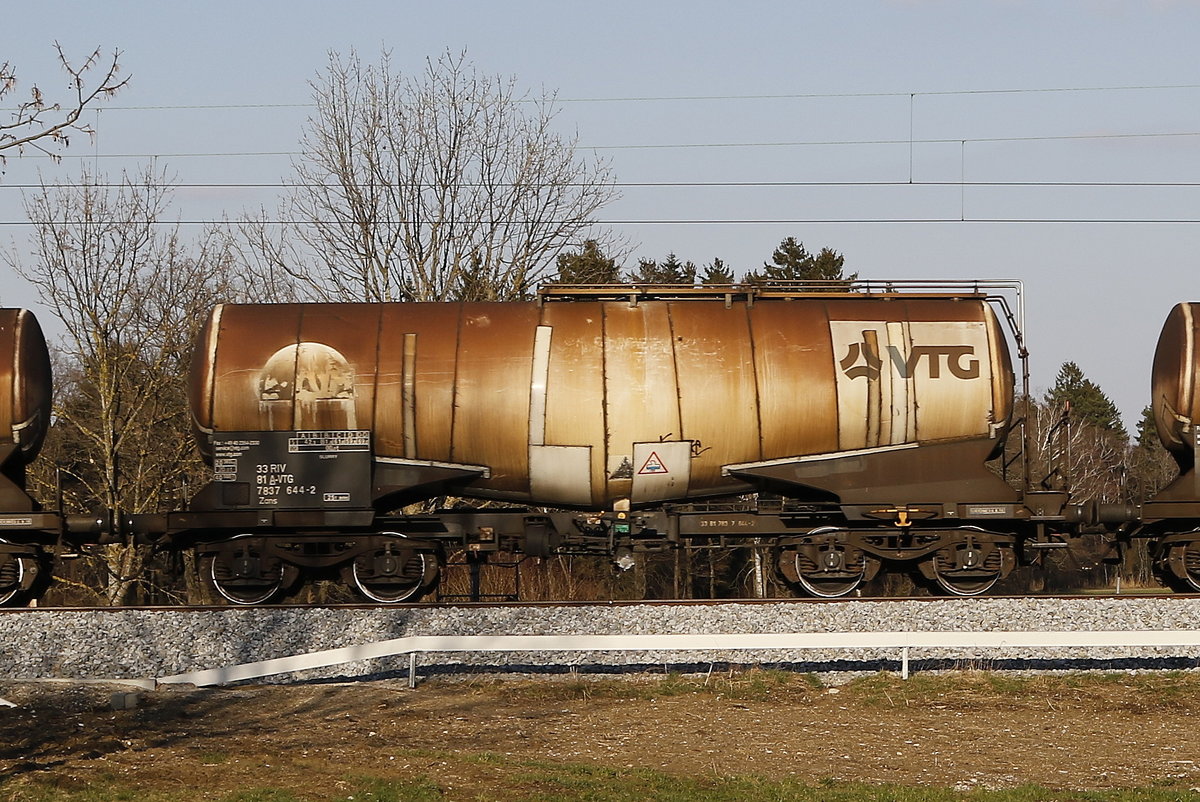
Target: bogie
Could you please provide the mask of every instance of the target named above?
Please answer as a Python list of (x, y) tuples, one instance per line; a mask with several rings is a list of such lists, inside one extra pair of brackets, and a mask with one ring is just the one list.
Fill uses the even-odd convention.
[(426, 548), (414, 548), (406, 542), (406, 537), (397, 533), (384, 533), (392, 538), (392, 542), (385, 542), (375, 548), (360, 554), (351, 561), (349, 573), (351, 582), (356, 589), (365, 599), (383, 604), (393, 604), (416, 600), (426, 593), (436, 580), (439, 570), (439, 561), (437, 552)]

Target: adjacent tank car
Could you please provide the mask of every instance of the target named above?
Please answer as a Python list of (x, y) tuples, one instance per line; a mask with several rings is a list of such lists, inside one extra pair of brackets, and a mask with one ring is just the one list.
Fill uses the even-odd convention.
[(61, 517), (57, 513), (44, 511), (25, 491), (25, 469), (40, 451), (49, 426), (52, 380), (48, 349), (36, 317), (28, 309), (0, 308), (0, 604), (14, 604), (35, 597), (42, 589), (49, 576), (47, 548), (62, 536)]
[[(503, 303), (224, 305), (214, 310), (198, 342), (191, 372), (191, 410), (201, 449), (213, 465), (214, 480), (192, 500), (187, 511), (139, 518), (131, 525), (155, 542), (199, 550), (216, 590), (232, 602), (250, 604), (276, 599), (306, 575), (337, 573), (369, 599), (385, 603), (415, 598), (431, 585), (444, 550), (459, 547), (480, 558), (500, 550), (545, 556), (557, 550), (611, 554), (624, 564), (635, 551), (714, 543), (772, 549), (784, 576), (810, 595), (848, 595), (883, 569), (913, 571), (941, 592), (970, 596), (987, 591), (1018, 562), (1035, 560), (1040, 549), (1060, 547), (1082, 515), (1062, 491), (1031, 490), (1025, 477), (1012, 484), (999, 474), (1022, 458), (1001, 459), (1014, 419), (1014, 374), (1004, 325), (1017, 319), (1005, 296), (980, 283), (959, 288), (927, 283), (917, 287), (610, 287), (544, 289), (536, 301)], [(446, 497), (488, 500), (484, 508), (412, 512)]]
[(1200, 419), (1200, 368), (1197, 339), (1200, 334), (1200, 303), (1180, 303), (1168, 315), (1158, 341), (1152, 368), (1152, 410), (1159, 438), (1179, 466), (1180, 474), (1175, 481), (1143, 504), (1141, 511), (1141, 529), (1134, 534), (1151, 538), (1151, 552), (1158, 575), (1169, 587), (1188, 592), (1200, 592), (1200, 477), (1196, 468), (1200, 437), (1196, 424)]

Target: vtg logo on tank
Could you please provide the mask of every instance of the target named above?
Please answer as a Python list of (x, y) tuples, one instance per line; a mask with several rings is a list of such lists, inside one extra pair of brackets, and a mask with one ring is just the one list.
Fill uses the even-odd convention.
[(980, 321), (893, 321), (835, 320), (829, 322), (837, 398), (839, 443), (841, 449), (868, 448), (958, 437), (989, 434), (996, 419), (992, 381), (992, 349), (986, 324)]

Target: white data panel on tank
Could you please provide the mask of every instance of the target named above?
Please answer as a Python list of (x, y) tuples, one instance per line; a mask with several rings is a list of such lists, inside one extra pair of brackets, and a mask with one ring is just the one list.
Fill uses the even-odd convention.
[(693, 440), (640, 443), (633, 444), (633, 468), (631, 500), (635, 503), (677, 499), (686, 496), (690, 479), (690, 468), (692, 456)]
[(918, 322), (829, 321), (836, 376), (840, 449), (868, 448), (976, 434), (987, 435), (994, 417), (990, 352), (986, 323), (962, 321)]
[(592, 502), (591, 479), (591, 448), (582, 446), (558, 446), (532, 445), (529, 452), (530, 491), (533, 498), (544, 499), (549, 502), (575, 506), (589, 506)]

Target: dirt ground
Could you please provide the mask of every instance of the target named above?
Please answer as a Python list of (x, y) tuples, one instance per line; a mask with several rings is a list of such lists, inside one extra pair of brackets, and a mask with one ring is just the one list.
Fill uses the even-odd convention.
[(401, 681), (211, 689), (162, 689), (141, 694), (134, 709), (112, 710), (110, 694), (129, 688), (0, 684), (0, 697), (17, 706), (0, 705), (0, 779), (0, 798), (29, 782), (77, 789), (99, 781), (142, 790), (190, 790), (189, 798), (216, 798), (240, 789), (269, 786), (332, 799), (349, 776), (432, 780), (449, 799), (505, 798), (506, 768), (527, 762), (645, 768), (686, 777), (746, 775), (789, 777), (814, 784), (836, 780), (957, 788), (1002, 788), (1028, 783), (1073, 790), (1156, 785), (1200, 786), (1200, 677), (1176, 675), (1007, 679), (979, 672), (902, 680), (885, 674), (830, 688), (807, 676), (752, 672), (685, 678), (428, 680), (412, 691)]

